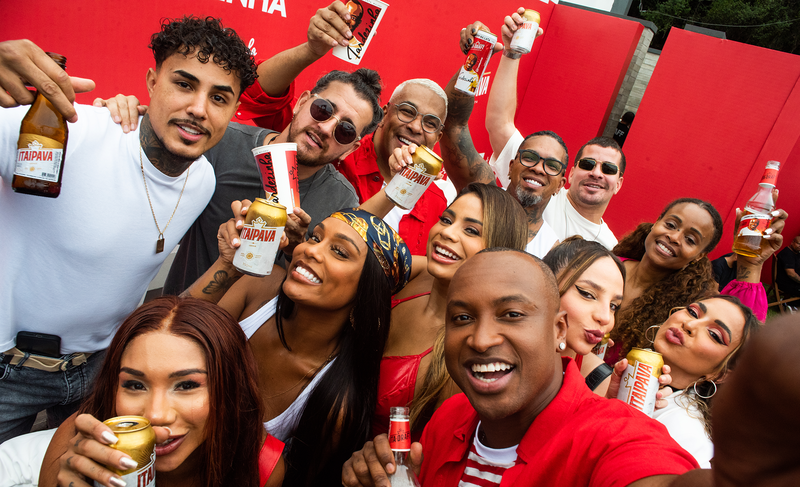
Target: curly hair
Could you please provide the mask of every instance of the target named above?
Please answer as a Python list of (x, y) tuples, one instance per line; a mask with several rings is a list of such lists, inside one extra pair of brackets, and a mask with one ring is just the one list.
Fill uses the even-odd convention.
[(242, 40), (233, 29), (223, 27), (219, 19), (208, 17), (203, 19), (192, 16), (185, 16), (181, 19), (163, 19), (160, 32), (152, 34), (149, 47), (153, 51), (157, 70), (167, 58), (176, 53), (186, 56), (195, 55), (200, 62), (205, 64), (211, 59), (227, 73), (233, 72), (239, 79), (241, 86), (239, 96), (247, 88), (254, 83), (257, 77), (256, 66), (250, 51)]
[(375, 70), (361, 68), (351, 73), (343, 71), (335, 70), (328, 73), (321, 77), (311, 91), (311, 93), (319, 93), (327, 88), (330, 83), (334, 82), (338, 82), (350, 85), (358, 95), (362, 99), (370, 103), (372, 110), (372, 121), (362, 131), (360, 135), (362, 137), (373, 132), (381, 121), (383, 119), (384, 113), (380, 105), (380, 97), (382, 90), (382, 82), (380, 76)]
[[(718, 287), (714, 279), (711, 264), (708, 258), (704, 256), (700, 259), (693, 261), (683, 269), (675, 272), (649, 288), (627, 306), (617, 312), (615, 327), (610, 336), (617, 343), (621, 344), (620, 357), (625, 357), (632, 347), (649, 348), (652, 343), (644, 337), (648, 327), (659, 324), (666, 320), (672, 308), (685, 305), (699, 299), (716, 295)], [(645, 253), (644, 242), (654, 223), (642, 223), (632, 232), (624, 237), (613, 249), (614, 255), (640, 261)]]

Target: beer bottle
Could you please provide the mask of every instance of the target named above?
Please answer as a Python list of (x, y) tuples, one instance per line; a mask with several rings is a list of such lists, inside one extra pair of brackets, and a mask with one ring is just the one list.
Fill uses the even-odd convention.
[(775, 207), (772, 196), (772, 190), (775, 186), (780, 166), (779, 161), (768, 161), (756, 194), (745, 204), (745, 213), (742, 218), (734, 241), (733, 250), (737, 254), (748, 257), (755, 257), (761, 254), (762, 234), (770, 226), (772, 219), (771, 213)]
[(420, 487), (420, 483), (415, 473), (405, 464), (410, 450), (411, 440), (410, 430), (409, 411), (409, 407), (392, 407), (390, 410), (390, 423), (389, 438), (390, 446), (393, 452), (396, 469), (395, 473), (389, 476), (392, 487)]
[[(54, 198), (59, 196), (63, 171), (63, 162), (68, 136), (68, 126), (63, 116), (42, 93), (37, 92), (35, 100), (23, 119), (21, 124), (16, 165), (12, 182), (12, 187), (15, 192)], [(64, 70), (66, 65), (66, 58), (60, 54), (46, 53)]]

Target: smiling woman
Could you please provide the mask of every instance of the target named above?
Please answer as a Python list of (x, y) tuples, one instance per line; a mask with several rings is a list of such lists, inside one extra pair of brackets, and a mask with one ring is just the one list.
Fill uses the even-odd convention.
[[(63, 485), (80, 485), (84, 476), (110, 486), (124, 485), (120, 478), (105, 468), (97, 468), (96, 463), (126, 470), (123, 456), (109, 446), (110, 431), (98, 421), (120, 415), (143, 416), (150, 420), (157, 434), (155, 470), (157, 485), (248, 486), (279, 485), (283, 478), (282, 443), (266, 434), (261, 424), (262, 407), (257, 388), (255, 360), (240, 328), (228, 313), (213, 304), (191, 298), (164, 297), (147, 303), (135, 311), (120, 327), (109, 348), (94, 390), (82, 407), (79, 416), (71, 418), (61, 426), (52, 441), (44, 462), (41, 485), (55, 485), (55, 470), (59, 468), (58, 482)], [(223, 361), (223, 357), (233, 357), (237, 360)], [(62, 462), (54, 462), (60, 455)]]
[(268, 432), (288, 444), (286, 455), (286, 485), (327, 485), (338, 482), (343, 462), (367, 440), (376, 400), (380, 360), (389, 330), (391, 295), (402, 290), (410, 274), (410, 253), (401, 238), (380, 219), (361, 209), (337, 211), (317, 225), (309, 239), (296, 247), (287, 270), (275, 265), (271, 275), (261, 278), (245, 276), (236, 282), (240, 275), (231, 263), (234, 238), (238, 238), (233, 220), (221, 227), (220, 258), (187, 292), (208, 300), (219, 300), (220, 305), (238, 319), (250, 341), (259, 369), (259, 383), (265, 406), (263, 418)]

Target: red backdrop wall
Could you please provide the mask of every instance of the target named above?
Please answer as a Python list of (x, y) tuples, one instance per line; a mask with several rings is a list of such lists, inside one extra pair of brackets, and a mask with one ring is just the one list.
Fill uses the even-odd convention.
[(723, 217), (727, 231), (712, 258), (731, 251), (736, 206), (742, 208), (755, 191), (767, 161), (777, 160), (783, 163), (777, 184), (782, 193), (778, 204), (791, 214), (784, 233), (790, 238), (800, 231), (800, 201), (797, 197), (797, 184), (800, 174), (800, 57), (793, 55), (706, 36), (677, 29), (672, 29), (647, 89), (624, 147), (629, 162), (622, 191), (612, 200), (606, 218), (615, 231), (629, 230), (640, 221), (652, 221), (670, 200), (688, 195), (711, 201)]
[[(720, 211), (731, 233), (733, 208), (743, 205), (752, 192), (768, 158), (784, 162), (778, 186), (782, 189), (781, 205), (795, 215), (800, 213), (793, 183), (800, 174), (800, 83), (800, 57), (673, 29), (654, 73), (625, 146), (629, 163), (622, 191), (613, 199), (605, 218), (618, 237), (641, 221), (652, 221), (666, 202), (683, 195), (709, 199)], [(29, 38), (44, 48), (67, 55), (69, 73), (95, 79), (98, 89), (77, 99), (88, 104), (96, 96), (108, 97), (118, 93), (134, 94), (146, 101), (144, 74), (153, 63), (147, 46), (150, 34), (158, 29), (160, 18), (187, 14), (219, 16), (255, 49), (259, 59), (304, 42), (309, 19), (321, 5), (293, 0), (189, 0), (114, 2), (96, 0), (3, 0), (3, 14), (0, 18), (0, 39)], [(516, 120), (523, 134), (542, 129), (556, 130), (566, 141), (572, 156), (588, 138), (601, 134), (642, 31), (641, 24), (549, 2), (530, 0), (527, 7), (540, 11), (545, 32), (521, 63), (518, 92), (520, 103)], [(462, 0), (392, 0), (361, 66), (379, 70), (386, 85), (384, 101), (399, 82), (412, 77), (428, 77), (444, 85), (464, 60), (457, 44), (460, 28), (480, 19), (498, 34), (503, 16), (520, 5), (518, 0), (498, 0), (480, 3), (480, 13)], [(299, 88), (309, 87), (320, 74), (332, 69), (350, 69), (354, 66), (329, 55), (305, 71), (298, 79)], [(486, 94), (478, 96), (471, 126), (477, 148), (488, 157), (490, 149), (484, 127)], [(787, 231), (791, 236), (800, 230), (797, 220), (790, 219)], [(730, 248), (731, 238), (727, 234), (715, 256)], [(486, 89), (499, 60), (490, 62)]]

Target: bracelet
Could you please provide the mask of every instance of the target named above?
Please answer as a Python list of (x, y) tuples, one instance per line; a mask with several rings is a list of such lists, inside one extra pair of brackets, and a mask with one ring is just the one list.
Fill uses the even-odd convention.
[(510, 59), (516, 60), (521, 58), (522, 54), (518, 52), (514, 51), (512, 51), (504, 50), (502, 55)]

